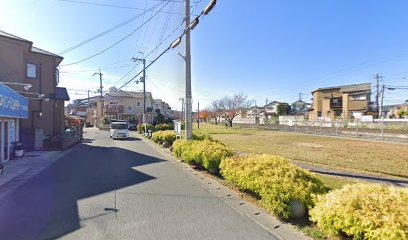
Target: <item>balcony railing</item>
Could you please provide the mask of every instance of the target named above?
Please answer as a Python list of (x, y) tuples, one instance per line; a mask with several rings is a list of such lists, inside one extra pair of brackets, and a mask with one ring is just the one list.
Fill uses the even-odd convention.
[(107, 105), (105, 109), (105, 113), (110, 114), (123, 113), (124, 109), (124, 106), (122, 105)]
[(342, 104), (343, 106), (342, 102), (337, 102), (339, 103), (330, 103), (330, 108), (342, 108)]

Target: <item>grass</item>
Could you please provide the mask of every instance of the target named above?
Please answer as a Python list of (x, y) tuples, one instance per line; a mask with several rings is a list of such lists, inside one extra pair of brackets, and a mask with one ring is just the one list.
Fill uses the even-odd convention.
[(382, 142), (366, 140), (358, 140), (301, 134), (281, 132), (266, 130), (240, 127), (228, 128), (224, 126), (205, 123), (200, 124), (200, 130), (194, 130), (198, 132), (208, 133), (228, 146), (237, 151), (251, 153), (267, 153), (282, 156), (292, 160), (315, 165), (324, 165), (329, 167), (350, 169), (356, 171), (369, 172), (404, 177), (408, 177), (408, 145), (403, 143)]

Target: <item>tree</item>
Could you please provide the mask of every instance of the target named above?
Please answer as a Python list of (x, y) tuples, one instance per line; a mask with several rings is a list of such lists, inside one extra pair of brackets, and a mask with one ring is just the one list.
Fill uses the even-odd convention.
[(165, 122), (165, 118), (164, 115), (163, 115), (160, 113), (158, 113), (155, 119), (156, 120), (156, 124), (161, 124)]
[(279, 103), (279, 105), (277, 107), (277, 114), (280, 115), (288, 115), (290, 113), (291, 107), (288, 103)]
[(208, 118), (212, 117), (210, 115), (210, 113), (207, 109), (203, 109), (205, 110), (200, 111), (199, 116), (201, 120), (202, 118), (205, 122)]
[(242, 92), (237, 94), (233, 94), (233, 96), (226, 96), (218, 101), (218, 105), (221, 112), (222, 110), (224, 119), (228, 122), (229, 126), (232, 127), (233, 121), (234, 118), (241, 113), (241, 112), (244, 108), (248, 108), (251, 104), (249, 100), (248, 99), (247, 95)]
[(208, 107), (209, 117), (210, 118), (214, 119), (216, 126), (218, 123), (218, 118), (222, 116), (223, 112), (220, 108), (219, 104), (219, 100), (213, 100)]

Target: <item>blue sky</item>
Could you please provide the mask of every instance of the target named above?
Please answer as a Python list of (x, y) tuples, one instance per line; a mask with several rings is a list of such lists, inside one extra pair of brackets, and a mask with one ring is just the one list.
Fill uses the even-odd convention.
[[(374, 83), (373, 75), (378, 72), (384, 76), (384, 83), (391, 85), (408, 85), (408, 28), (407, 1), (351, 0), (334, 1), (320, 0), (307, 1), (293, 0), (270, 0), (248, 1), (219, 0), (215, 9), (202, 20), (192, 34), (192, 77), (194, 106), (199, 101), (203, 107), (212, 99), (243, 91), (260, 105), (265, 103), (265, 99), (291, 102), (297, 100), (299, 93), (303, 93), (304, 100), (310, 100), (310, 93), (314, 88), (345, 84), (369, 82)], [(129, 59), (144, 56), (138, 52), (148, 53), (153, 49), (181, 24), (184, 7), (182, 1), (167, 2), (158, 0), (80, 0), (86, 2), (126, 6), (131, 8), (109, 7), (54, 0), (0, 0), (0, 29), (13, 34), (33, 41), (35, 46), (58, 53), (141, 13), (144, 9), (155, 8), (126, 25), (63, 55), (63, 65), (75, 62), (98, 52), (124, 37), (154, 15), (158, 9), (163, 10), (127, 39), (103, 54), (75, 65), (61, 67), (61, 85), (79, 91), (69, 91), (72, 99), (85, 97), (83, 89), (97, 90), (98, 78), (92, 75), (99, 67), (104, 75), (105, 89), (114, 85), (118, 87), (140, 71), (140, 65), (126, 77), (122, 77), (136, 65)], [(166, 54), (148, 70), (147, 90), (153, 92), (153, 96), (169, 102), (174, 109), (179, 109), (181, 104), (178, 99), (184, 95), (184, 62), (177, 52), (184, 53), (184, 46), (180, 45)], [(408, 99), (408, 91), (385, 92), (385, 104), (395, 104)], [(157, 55), (181, 33), (182, 28), (178, 28), (148, 60)], [(207, 6), (208, 0), (192, 0), (193, 16)], [(131, 82), (126, 90), (141, 90), (142, 86)]]

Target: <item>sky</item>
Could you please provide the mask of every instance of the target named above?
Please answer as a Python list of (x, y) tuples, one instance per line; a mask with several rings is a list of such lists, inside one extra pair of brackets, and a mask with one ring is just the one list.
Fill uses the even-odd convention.
[[(311, 102), (311, 91), (317, 88), (358, 83), (372, 83), (374, 92), (374, 76), (377, 72), (383, 76), (381, 83), (388, 85), (408, 86), (408, 13), (408, 1), (400, 0), (387, 1), (383, 0), (313, 0), (309, 1), (295, 0), (257, 0), (253, 1), (219, 0), (211, 13), (201, 18), (198, 25), (191, 34), (192, 58), (192, 82), (193, 110), (197, 109), (197, 102), (203, 109), (211, 100), (236, 93), (243, 92), (259, 106), (274, 100), (289, 102), (297, 101), (301, 92), (303, 101)], [(0, 0), (0, 29), (31, 41), (35, 46), (65, 57), (60, 67), (60, 86), (68, 88), (71, 99), (87, 97), (86, 90), (90, 90), (93, 96), (99, 85), (99, 77), (93, 73), (102, 70), (104, 91), (113, 86), (119, 88), (142, 70), (141, 65), (131, 61), (132, 57), (146, 58), (148, 64), (174, 41), (183, 31), (184, 4), (182, 0), (33, 0)], [(160, 98), (169, 103), (173, 109), (181, 109), (180, 98), (184, 97), (185, 79), (184, 61), (178, 54), (184, 54), (184, 43), (159, 58), (147, 71), (146, 90), (152, 92), (154, 98)], [(408, 99), (408, 90), (387, 90), (384, 94), (384, 104), (398, 104)], [(192, 18), (200, 13), (210, 0), (191, 0)], [(131, 81), (123, 90), (142, 91), (143, 85)], [(64, 51), (90, 39), (87, 43), (65, 53)], [(101, 53), (85, 61), (78, 62), (98, 53)]]

